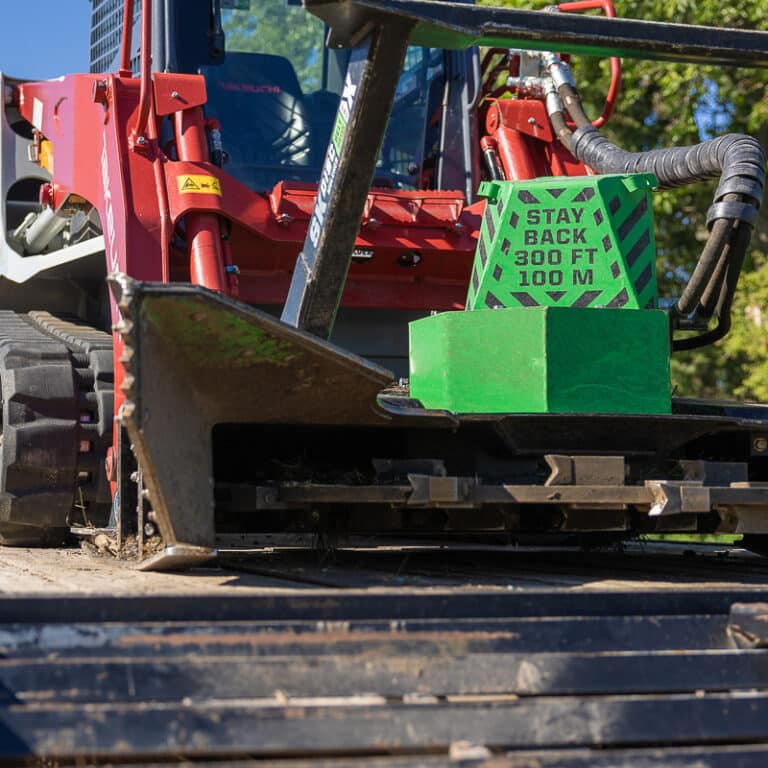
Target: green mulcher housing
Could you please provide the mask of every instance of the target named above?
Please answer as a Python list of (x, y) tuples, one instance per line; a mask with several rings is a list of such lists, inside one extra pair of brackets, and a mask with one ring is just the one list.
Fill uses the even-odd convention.
[(651, 173), (570, 178), (546, 178), (522, 182), (483, 182), (479, 192), (487, 199), (466, 305), (468, 311), (439, 314), (410, 324), (410, 385), (412, 395), (426, 406), (464, 413), (613, 413), (662, 414), (671, 412), (669, 323), (665, 312), (658, 310), (653, 221), (650, 191), (658, 183)]

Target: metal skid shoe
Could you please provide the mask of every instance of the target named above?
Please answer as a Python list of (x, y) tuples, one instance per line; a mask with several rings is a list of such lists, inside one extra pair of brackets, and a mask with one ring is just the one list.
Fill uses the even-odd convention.
[(110, 281), (123, 317), (118, 329), (124, 342), (125, 392), (122, 421), (130, 436), (165, 550), (143, 562), (145, 569), (181, 569), (215, 557), (213, 427), (219, 424), (367, 425), (386, 421), (375, 409), (377, 393), (393, 380), (391, 373), (304, 332), (293, 329), (265, 313), (200, 287), (182, 284), (140, 283), (121, 274)]

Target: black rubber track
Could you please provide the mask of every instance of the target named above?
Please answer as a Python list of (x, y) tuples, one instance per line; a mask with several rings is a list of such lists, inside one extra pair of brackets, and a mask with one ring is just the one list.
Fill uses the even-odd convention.
[(112, 384), (112, 341), (110, 335), (73, 322), (61, 320), (43, 312), (23, 314), (0, 310), (0, 387), (2, 395), (2, 446), (0, 450), (0, 544), (20, 546), (58, 544), (65, 538), (71, 523), (101, 522), (108, 512), (109, 497), (103, 466), (105, 451), (110, 439), (113, 403)]

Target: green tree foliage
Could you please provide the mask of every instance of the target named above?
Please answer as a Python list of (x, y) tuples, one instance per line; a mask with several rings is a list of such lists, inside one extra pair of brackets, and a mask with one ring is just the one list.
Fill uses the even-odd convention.
[[(623, 87), (614, 117), (603, 130), (614, 142), (631, 151), (690, 144), (726, 132), (749, 132), (768, 148), (768, 73), (764, 70), (702, 66), (625, 58)], [(714, 347), (673, 355), (673, 381), (678, 394), (708, 397), (739, 397), (751, 400), (768, 400), (768, 202), (766, 198), (744, 268), (733, 313), (733, 331)], [(655, 194), (659, 281), (661, 296), (677, 296), (695, 264), (706, 236), (706, 211), (711, 203), (715, 182)], [(768, 11), (764, 0), (745, 0), (729, 5), (711, 0), (615, 0), (617, 13), (622, 17), (745, 29), (768, 29)], [(609, 81), (607, 61), (585, 57), (573, 61), (576, 83), (592, 114), (599, 114)], [(528, 0), (506, 0), (506, 4), (520, 8), (540, 8), (545, 4)], [(505, 0), (481, 0), (484, 4), (497, 5)]]
[(250, 9), (247, 2), (241, 2), (236, 10), (225, 10), (222, 14), (227, 50), (234, 51), (267, 53), (282, 56), (291, 60), (305, 94), (320, 89), (322, 74), (322, 48), (324, 40), (324, 27), (322, 22), (297, 5), (290, 5), (284, 0), (250, 0)]

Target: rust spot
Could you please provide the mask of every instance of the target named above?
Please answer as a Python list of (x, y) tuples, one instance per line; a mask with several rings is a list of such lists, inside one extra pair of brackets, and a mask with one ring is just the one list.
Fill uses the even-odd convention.
[(74, 693), (75, 695), (79, 692), (75, 689), (73, 690), (64, 692), (55, 690), (25, 691), (21, 697), (24, 701), (42, 701), (53, 700), (59, 697), (68, 695)]

